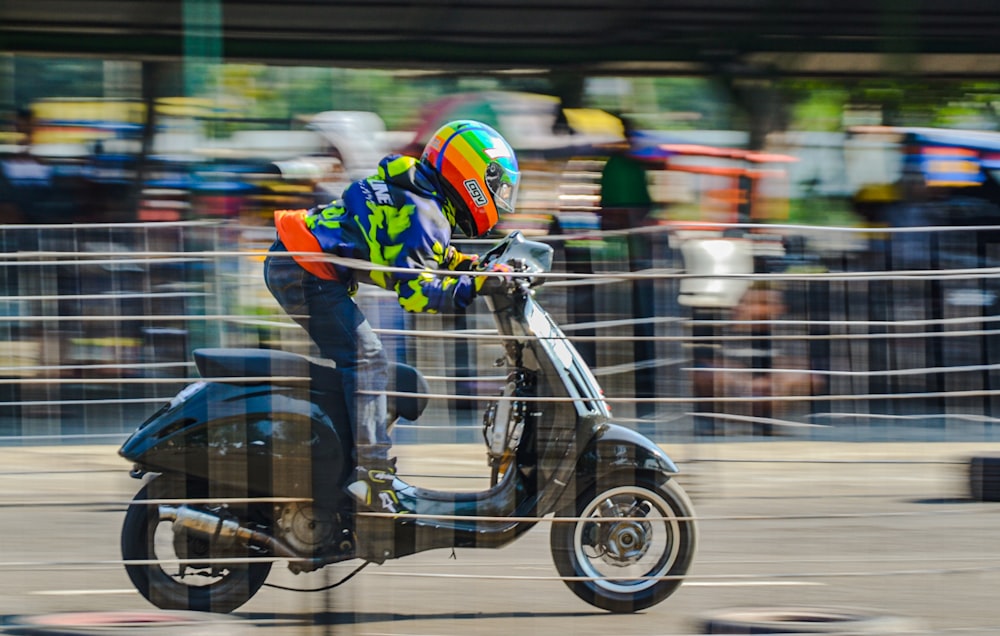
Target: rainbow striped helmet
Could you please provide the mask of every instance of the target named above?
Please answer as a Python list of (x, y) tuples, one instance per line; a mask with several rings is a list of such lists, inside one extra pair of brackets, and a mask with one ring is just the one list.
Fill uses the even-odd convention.
[(514, 151), (502, 136), (488, 125), (473, 120), (460, 120), (445, 124), (433, 135), (422, 153), (421, 160), (440, 175), (445, 196), (451, 205), (446, 207), (445, 212), (451, 223), (469, 237), (483, 236), (498, 222), (500, 214), (514, 212), (520, 176)]

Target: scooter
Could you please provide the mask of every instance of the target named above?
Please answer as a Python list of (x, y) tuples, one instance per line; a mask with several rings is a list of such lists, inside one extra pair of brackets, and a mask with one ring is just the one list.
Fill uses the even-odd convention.
[[(534, 294), (552, 265), (552, 247), (513, 232), (479, 259), (485, 269), (503, 263), (509, 267), (505, 288), (485, 297), (502, 340), (508, 374), (500, 395), (490, 399), (482, 420), (492, 485), (479, 493), (435, 491), (396, 481), (402, 504), (413, 514), (359, 512), (343, 489), (352, 472), (352, 436), (338, 370), (307, 357), (279, 351), (248, 349), (199, 349), (193, 355), (202, 380), (189, 385), (138, 428), (118, 452), (135, 465), (130, 475), (146, 481), (127, 509), (120, 543), (128, 576), (142, 595), (158, 608), (229, 612), (247, 602), (263, 585), (274, 562), (283, 561), (295, 574), (350, 560), (362, 560), (362, 566), (439, 548), (497, 548), (510, 543), (551, 514), (550, 549), (559, 575), (578, 597), (599, 608), (618, 613), (640, 611), (662, 601), (678, 588), (695, 555), (697, 533), (691, 501), (676, 480), (678, 468), (659, 446), (636, 432), (616, 424), (594, 375)], [(387, 393), (390, 417), (417, 421), (431, 397), (424, 377), (413, 367), (396, 363)]]

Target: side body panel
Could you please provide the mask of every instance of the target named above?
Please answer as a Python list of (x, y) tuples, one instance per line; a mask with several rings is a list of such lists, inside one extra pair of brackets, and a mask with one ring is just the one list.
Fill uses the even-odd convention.
[(331, 504), (340, 497), (340, 485), (350, 469), (350, 449), (353, 443), (352, 434), (343, 417), (345, 411), (342, 394), (312, 392), (302, 388), (264, 384), (196, 383), (181, 393), (167, 406), (144, 423), (121, 447), (119, 454), (145, 471), (185, 474), (207, 480), (217, 492), (212, 496), (265, 496), (306, 497), (329, 498)]

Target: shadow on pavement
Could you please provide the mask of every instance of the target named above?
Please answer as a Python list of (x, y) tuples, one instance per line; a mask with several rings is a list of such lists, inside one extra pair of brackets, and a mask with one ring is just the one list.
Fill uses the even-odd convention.
[(270, 626), (281, 625), (322, 625), (326, 626), (363, 624), (368, 623), (441, 620), (471, 620), (525, 618), (570, 618), (604, 616), (615, 616), (601, 611), (557, 612), (455, 612), (419, 614), (409, 614), (385, 612), (344, 612), (286, 613), (237, 613), (233, 614), (249, 621)]

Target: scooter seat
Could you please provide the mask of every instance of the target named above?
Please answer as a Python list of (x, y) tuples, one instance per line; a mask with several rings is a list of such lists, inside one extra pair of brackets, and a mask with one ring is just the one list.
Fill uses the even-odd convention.
[[(196, 367), (203, 378), (226, 379), (240, 378), (242, 382), (283, 385), (300, 382), (298, 378), (310, 378), (312, 386), (319, 390), (332, 391), (342, 390), (343, 380), (341, 371), (332, 365), (300, 355), (279, 350), (228, 348), (204, 348), (193, 351)], [(428, 398), (414, 394), (426, 394), (430, 392), (426, 380), (416, 368), (400, 363), (390, 363), (388, 391), (405, 395), (388, 396), (388, 408), (390, 415), (394, 414), (410, 420), (416, 420), (427, 406)]]

